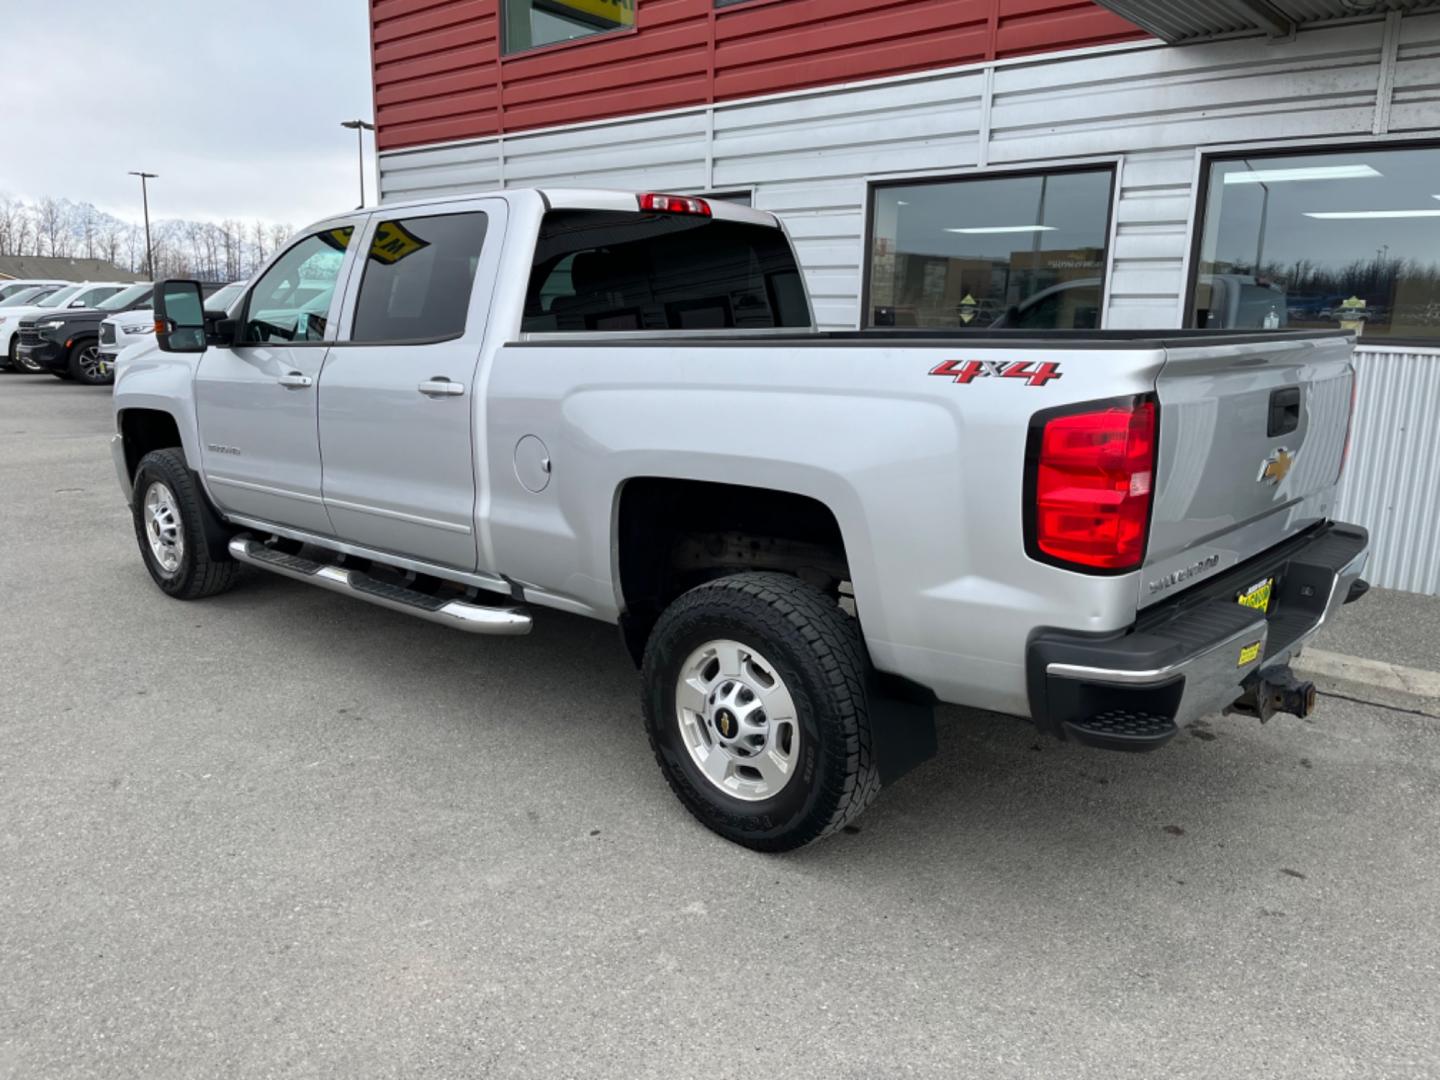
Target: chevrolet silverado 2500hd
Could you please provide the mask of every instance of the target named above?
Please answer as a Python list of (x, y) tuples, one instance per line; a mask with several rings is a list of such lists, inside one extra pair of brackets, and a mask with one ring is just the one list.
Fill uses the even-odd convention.
[(357, 210), (314, 226), (278, 252), (224, 317), (205, 312), (197, 283), (171, 280), (156, 289), (157, 346), (128, 362), (115, 385), (115, 460), (146, 568), (164, 593), (185, 600), (219, 593), (245, 564), (477, 634), (523, 634), (544, 607), (615, 622), (642, 672), (644, 719), (660, 770), (683, 803), (712, 830), (755, 849), (790, 849), (833, 831), (859, 813), (883, 786), (934, 751), (933, 703), (951, 702), (1029, 717), (1043, 732), (1093, 746), (1133, 750), (1161, 746), (1189, 719), (1228, 708), (1257, 716), (1311, 710), (1314, 688), (1293, 679), (1287, 661), (1340, 605), (1364, 592), (1365, 531), (1331, 520), (1353, 412), (1352, 338), (1342, 333), (1084, 332), (817, 332), (794, 253), (778, 220), (762, 211), (682, 196), (547, 188)]

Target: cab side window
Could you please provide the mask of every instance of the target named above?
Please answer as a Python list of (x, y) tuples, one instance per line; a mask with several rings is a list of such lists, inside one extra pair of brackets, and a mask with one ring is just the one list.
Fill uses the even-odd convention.
[(323, 340), (329, 310), (346, 250), (353, 234), (353, 227), (346, 226), (307, 236), (287, 250), (257, 281), (248, 298), (241, 340), (247, 344), (270, 343), (301, 343)]
[(84, 292), (72, 300), (68, 306), (72, 308), (89, 308), (119, 291), (119, 287), (105, 286), (91, 289)]
[(486, 233), (487, 216), (481, 212), (380, 220), (366, 257), (350, 340), (357, 343), (427, 342), (456, 338), (464, 334), (474, 279)]

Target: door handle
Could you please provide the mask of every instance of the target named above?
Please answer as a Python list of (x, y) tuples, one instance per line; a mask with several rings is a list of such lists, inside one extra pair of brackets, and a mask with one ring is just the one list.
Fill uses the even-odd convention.
[(306, 388), (313, 385), (313, 378), (296, 371), (292, 371), (277, 378), (278, 384), (286, 388)]
[(452, 381), (445, 377), (434, 377), (431, 379), (420, 383), (417, 388), (420, 393), (432, 397), (459, 396), (464, 394), (465, 390), (464, 384)]

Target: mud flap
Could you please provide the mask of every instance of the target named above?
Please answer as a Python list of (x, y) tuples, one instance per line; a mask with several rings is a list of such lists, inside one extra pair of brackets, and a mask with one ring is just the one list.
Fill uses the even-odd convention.
[(929, 692), (904, 680), (872, 671), (867, 690), (872, 745), (882, 786), (887, 787), (936, 755), (935, 699)]

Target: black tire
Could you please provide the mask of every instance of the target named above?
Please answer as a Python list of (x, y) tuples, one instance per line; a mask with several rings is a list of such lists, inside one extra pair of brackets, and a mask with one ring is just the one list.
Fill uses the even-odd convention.
[(20, 370), (18, 363), (18, 334), (12, 336), (4, 356), (0, 358), (0, 371), (16, 372)]
[[(142, 459), (135, 473), (132, 515), (137, 541), (147, 569), (159, 588), (173, 598), (184, 600), (200, 599), (218, 594), (232, 587), (238, 578), (241, 566), (227, 557), (219, 557), (207, 542), (205, 518), (209, 511), (179, 449), (170, 448), (149, 452)], [(184, 541), (177, 565), (171, 570), (162, 565), (151, 545), (146, 510), (146, 499), (153, 485), (161, 485), (169, 492), (178, 511), (178, 530)]]
[(99, 372), (99, 352), (98, 341), (87, 339), (75, 343), (70, 350), (67, 361), (67, 377), (87, 386), (107, 385), (111, 381)]
[[(759, 851), (792, 850), (836, 831), (859, 815), (877, 796), (881, 784), (872, 748), (866, 692), (870, 665), (856, 624), (823, 592), (785, 574), (753, 572), (717, 579), (686, 592), (663, 612), (648, 640), (643, 661), (644, 712), (651, 748), (672, 791), (700, 822), (727, 839)], [(794, 702), (800, 740), (795, 771), (773, 797), (748, 802), (723, 792), (705, 776), (686, 744), (676, 705), (677, 683), (688, 658), (709, 641), (730, 640), (760, 651), (780, 675)]]

